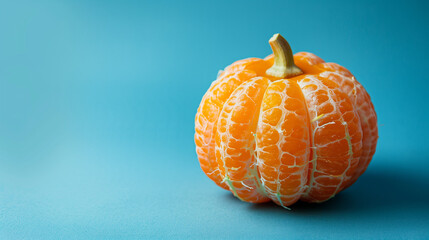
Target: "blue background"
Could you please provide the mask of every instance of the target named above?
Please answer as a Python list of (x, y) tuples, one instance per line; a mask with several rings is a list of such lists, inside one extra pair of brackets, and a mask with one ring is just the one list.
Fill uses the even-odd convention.
[[(374, 238), (405, 239), (429, 238), (428, 113), (428, 80), (429, 29), (428, 4), (421, 1), (280, 1), (276, 2), (246, 1), (218, 1), (211, 3), (204, 1), (18, 1), (0, 2), (0, 239), (131, 239), (154, 238), (273, 238), (370, 239)], [(289, 212), (273, 204), (253, 205), (239, 201), (210, 181), (200, 169), (194, 149), (194, 115), (202, 97), (219, 70), (239, 59), (250, 57), (263, 57), (271, 53), (267, 40), (278, 31), (288, 39), (294, 51), (311, 51), (327, 61), (337, 62), (351, 70), (371, 95), (379, 117), (379, 143), (376, 154), (368, 170), (356, 184), (326, 203), (313, 205), (298, 203)]]

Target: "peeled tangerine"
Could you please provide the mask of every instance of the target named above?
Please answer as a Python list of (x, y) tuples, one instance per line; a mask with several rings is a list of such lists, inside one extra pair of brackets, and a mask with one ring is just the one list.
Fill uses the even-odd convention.
[(366, 169), (375, 151), (378, 137), (377, 118), (370, 97), (363, 87), (347, 69), (335, 63), (327, 63), (314, 54), (303, 52), (292, 55), (292, 51), (286, 40), (280, 34), (275, 34), (269, 41), (274, 54), (264, 59), (250, 58), (238, 61), (227, 67), (212, 84), (204, 96), (198, 109), (195, 121), (195, 137), (196, 149), (201, 167), (208, 177), (221, 187), (232, 192), (239, 199), (247, 202), (258, 203), (272, 201), (286, 208), (299, 200), (310, 202), (323, 202), (333, 197), (338, 193), (353, 184)]

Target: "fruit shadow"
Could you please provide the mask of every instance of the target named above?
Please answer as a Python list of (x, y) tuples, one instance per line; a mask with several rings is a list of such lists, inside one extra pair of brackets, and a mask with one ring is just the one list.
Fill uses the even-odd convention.
[[(418, 208), (429, 213), (429, 193), (428, 189), (429, 183), (429, 175), (413, 175), (413, 172), (397, 169), (386, 169), (382, 171), (378, 169), (368, 169), (358, 180), (356, 183), (333, 198), (323, 203), (308, 203), (300, 201), (290, 207), (290, 212), (296, 214), (312, 214), (316, 212), (343, 213), (349, 212), (350, 213), (356, 212), (360, 213), (378, 211), (388, 211), (392, 209), (401, 210), (401, 209)], [(260, 204), (252, 204), (248, 207), (254, 211), (277, 211), (284, 210), (272, 202)]]

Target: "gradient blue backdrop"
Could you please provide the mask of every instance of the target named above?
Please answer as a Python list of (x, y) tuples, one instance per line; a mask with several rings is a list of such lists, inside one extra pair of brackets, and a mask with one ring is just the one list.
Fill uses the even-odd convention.
[[(419, 239), (429, 238), (429, 168), (428, 89), (429, 19), (424, 1), (279, 1), (275, 2), (247, 1), (209, 3), (205, 1), (19, 1), (0, 1), (0, 239), (134, 239), (157, 238), (264, 238), (297, 239), (301, 238), (342, 239)], [(356, 184), (328, 202), (318, 205), (296, 204), (290, 212), (272, 204), (253, 205), (239, 201), (210, 181), (201, 171), (195, 154), (193, 138), (194, 116), (200, 100), (219, 70), (236, 60), (248, 57), (263, 57), (271, 53), (267, 40), (278, 31), (288, 39), (294, 50), (314, 52), (327, 61), (337, 62), (351, 70), (371, 95), (379, 117), (379, 143), (376, 154), (368, 170)]]

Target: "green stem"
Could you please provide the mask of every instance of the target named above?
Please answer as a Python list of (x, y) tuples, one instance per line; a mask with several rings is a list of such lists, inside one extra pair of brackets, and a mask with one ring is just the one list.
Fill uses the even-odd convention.
[(291, 48), (288, 42), (280, 34), (276, 34), (268, 41), (273, 51), (274, 55), (274, 62), (273, 66), (266, 71), (267, 75), (278, 78), (286, 78), (293, 77), (298, 75), (303, 74), (303, 71), (295, 65)]

